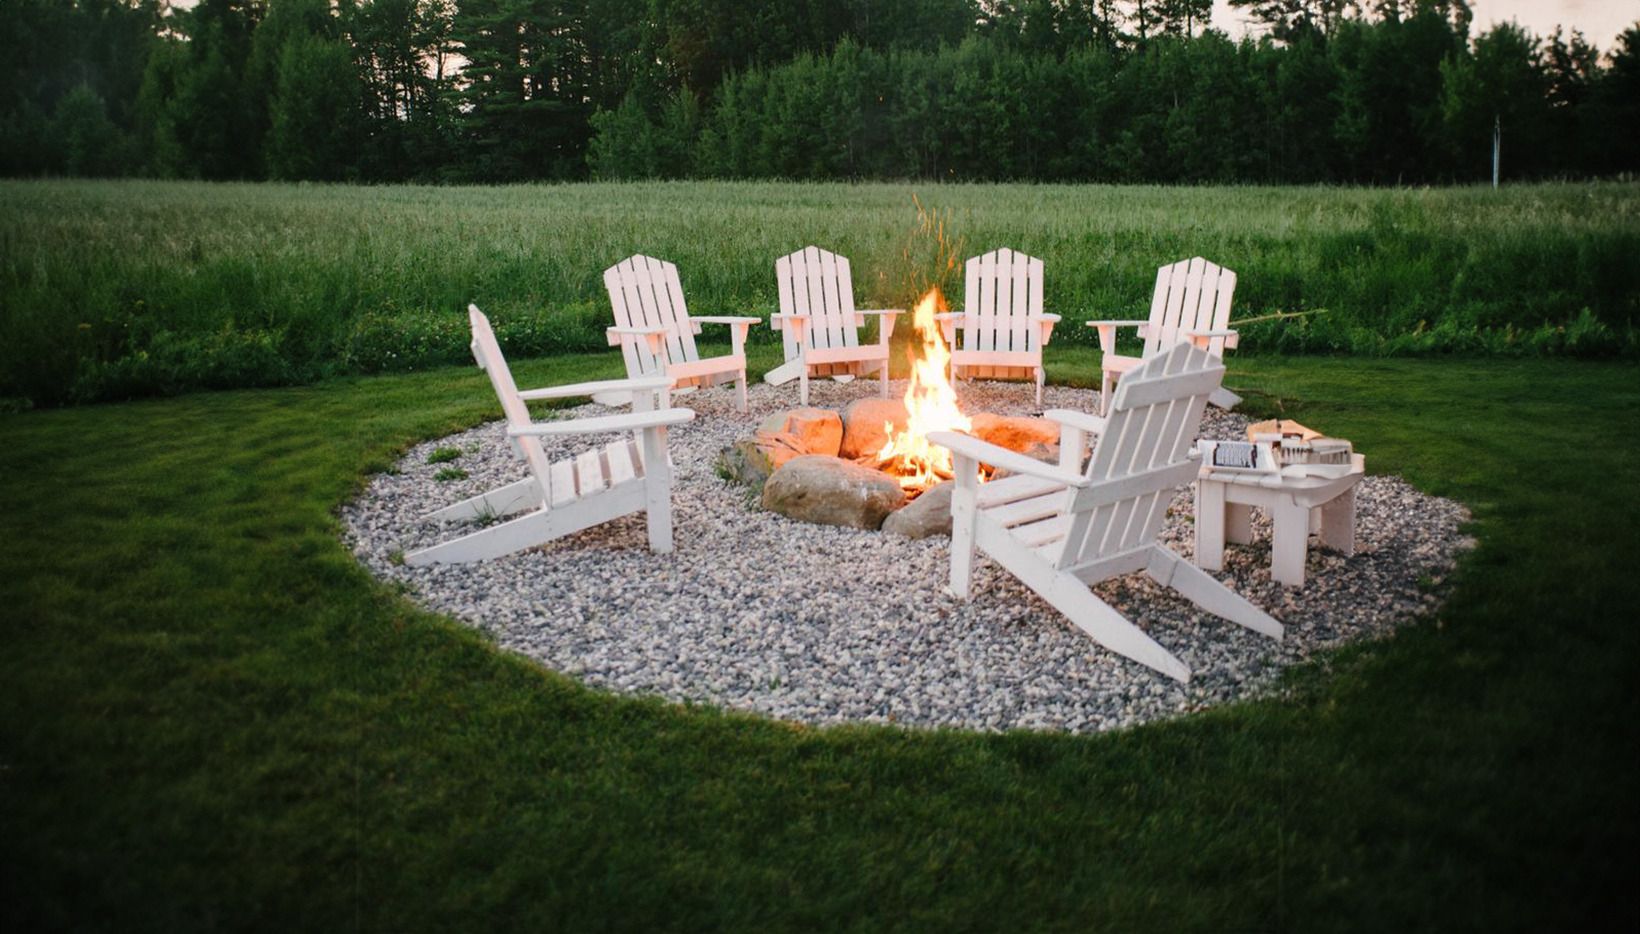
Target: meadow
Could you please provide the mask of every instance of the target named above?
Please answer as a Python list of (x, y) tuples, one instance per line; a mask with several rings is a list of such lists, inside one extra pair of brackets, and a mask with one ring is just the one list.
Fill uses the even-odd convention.
[(1073, 346), (1093, 343), (1082, 319), (1132, 317), (1146, 309), (1157, 266), (1196, 254), (1238, 271), (1235, 319), (1299, 313), (1247, 325), (1245, 348), (1255, 353), (1640, 355), (1640, 185), (1620, 183), (1441, 189), (1277, 188), (687, 182), (426, 188), (166, 182), (0, 181), (0, 406), (15, 409), (223, 388), (301, 384), (333, 375), (406, 371), (466, 360), (465, 304), (474, 301), (489, 312), (508, 351), (521, 356), (603, 349), (607, 309), (601, 270), (637, 251), (676, 261), (693, 311), (768, 315), (774, 304), (773, 259), (813, 242), (853, 258), (857, 291), (868, 306), (900, 307), (931, 280), (941, 280), (960, 302), (960, 278), (937, 264), (943, 252), (962, 257), (1006, 245), (1045, 259), (1047, 309), (1067, 317), (1055, 340)]

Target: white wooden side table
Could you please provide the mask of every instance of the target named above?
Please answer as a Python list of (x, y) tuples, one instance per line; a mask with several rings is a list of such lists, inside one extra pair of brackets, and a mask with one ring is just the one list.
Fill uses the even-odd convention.
[(1318, 532), (1323, 544), (1346, 555), (1354, 554), (1354, 489), (1364, 475), (1364, 456), (1356, 453), (1344, 476), (1313, 476), (1315, 469), (1299, 466), (1284, 468), (1280, 473), (1260, 475), (1203, 468), (1198, 477), (1195, 495), (1195, 564), (1206, 570), (1222, 569), (1225, 541), (1243, 544), (1251, 542), (1251, 511), (1254, 506), (1268, 510), (1273, 526), (1271, 578), (1287, 586), (1302, 586), (1310, 532)]

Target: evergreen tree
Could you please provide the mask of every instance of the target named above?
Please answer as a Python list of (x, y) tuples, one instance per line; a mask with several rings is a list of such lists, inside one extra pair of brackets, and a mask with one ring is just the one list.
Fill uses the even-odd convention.
[(1640, 22), (1621, 33), (1609, 55), (1607, 68), (1595, 84), (1590, 100), (1591, 124), (1599, 128), (1596, 151), (1605, 154), (1605, 164), (1599, 170), (1609, 173), (1623, 172), (1640, 173), (1640, 135), (1633, 129), (1640, 125)]
[(1550, 163), (1562, 170), (1580, 174), (1598, 170), (1598, 161), (1595, 157), (1597, 126), (1591, 118), (1591, 95), (1602, 74), (1598, 49), (1586, 41), (1581, 32), (1572, 30), (1569, 40), (1557, 26), (1544, 49), (1543, 64), (1545, 68), (1550, 112)]
[(108, 117), (105, 102), (89, 85), (80, 85), (59, 99), (50, 126), (50, 138), (58, 149), (54, 162), (66, 174), (80, 176), (108, 176), (124, 174), (129, 171), (123, 134)]
[(1513, 23), (1501, 23), (1475, 40), (1472, 55), (1456, 56), (1443, 63), (1445, 116), (1452, 143), (1458, 177), (1473, 178), (1489, 177), (1494, 127), (1500, 127), (1504, 144), (1503, 173), (1510, 178), (1541, 174), (1548, 166), (1550, 119), (1549, 87), (1536, 39)]
[(181, 164), (167, 167), (181, 174), (212, 179), (254, 177), (260, 173), (261, 113), (258, 91), (265, 95), (265, 89), (247, 87), (244, 81), (255, 28), (263, 10), (251, 0), (205, 0), (180, 19), (189, 38), (181, 64), (169, 78), (171, 94), (164, 103), (168, 112), (162, 119), (181, 154)]
[(588, 150), (588, 164), (594, 178), (615, 180), (653, 178), (659, 173), (656, 149), (657, 128), (646, 112), (637, 93), (631, 92), (614, 110), (599, 110), (590, 120), (593, 135)]
[(1408, 18), (1369, 23), (1351, 19), (1337, 28), (1327, 44), (1339, 74), (1333, 125), (1336, 174), (1343, 179), (1394, 184), (1438, 180), (1450, 171), (1444, 114), (1442, 62), (1466, 54), (1466, 36), (1434, 3)]
[(286, 41), (282, 48), (275, 91), (270, 105), (271, 123), (267, 143), (267, 166), (272, 177), (308, 180), (337, 180), (354, 176), (360, 125), (360, 82), (351, 47), (338, 39), (299, 33)]
[(489, 181), (575, 177), (584, 169), (591, 112), (582, 4), (576, 0), (468, 0), (457, 8), (453, 32), (468, 63), (462, 74), (460, 127), (464, 149), (458, 161), (472, 178)]
[[(138, 170), (124, 150), (138, 125), (137, 101), (148, 59), (162, 21), (159, 0), (2, 0), (0, 8), (0, 150), (0, 173), (80, 172), (62, 161), (74, 152), (77, 166), (84, 164), (87, 133), (109, 131), (121, 156), (93, 159), (100, 175)], [(71, 130), (80, 137), (71, 143), (57, 135)]]
[(343, 6), (343, 23), (349, 35), (360, 74), (365, 140), (357, 160), (365, 177), (395, 180), (438, 177), (453, 157), (456, 116), (454, 63), (459, 59), (454, 33), (455, 0), (369, 0)]
[[(1281, 42), (1289, 42), (1306, 35), (1330, 35), (1345, 20), (1360, 13), (1360, 3), (1355, 0), (1228, 0), (1231, 6), (1245, 10), (1257, 21), (1263, 23), (1269, 30), (1272, 37)], [(1398, 0), (1388, 0), (1392, 9), (1398, 9)], [(1400, 18), (1396, 12), (1391, 18)]]

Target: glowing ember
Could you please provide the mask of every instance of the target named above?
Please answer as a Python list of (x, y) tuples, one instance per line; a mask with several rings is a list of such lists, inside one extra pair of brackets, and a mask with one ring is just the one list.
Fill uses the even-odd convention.
[(969, 418), (960, 411), (954, 390), (947, 376), (950, 353), (942, 337), (935, 314), (946, 310), (945, 301), (937, 288), (929, 291), (917, 304), (912, 323), (919, 340), (908, 351), (912, 367), (910, 381), (904, 400), (909, 420), (904, 431), (895, 434), (892, 423), (884, 423), (890, 438), (878, 455), (885, 471), (897, 475), (903, 489), (919, 492), (954, 475), (950, 450), (927, 443), (926, 434), (933, 431), (966, 431), (971, 427)]

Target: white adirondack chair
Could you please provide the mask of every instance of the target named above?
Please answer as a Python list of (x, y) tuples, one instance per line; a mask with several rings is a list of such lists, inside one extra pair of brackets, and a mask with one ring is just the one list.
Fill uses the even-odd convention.
[[(1228, 326), (1237, 274), (1199, 257), (1158, 268), (1149, 320), (1107, 320), (1086, 322), (1097, 330), (1102, 351), (1102, 383), (1100, 412), (1108, 412), (1115, 382), (1143, 359), (1185, 338), (1209, 350), (1216, 357), (1222, 357), (1224, 349), (1237, 347), (1239, 334)], [(1144, 344), (1139, 358), (1115, 353), (1117, 327), (1135, 327)], [(1241, 401), (1238, 395), (1220, 386), (1208, 401), (1228, 410)]]
[[(755, 317), (715, 316), (691, 316), (686, 308), (676, 265), (637, 253), (604, 271), (604, 279), (613, 309), (615, 326), (607, 329), (608, 344), (621, 348), (629, 379), (662, 375), (672, 378), (674, 390), (692, 391), (694, 387), (735, 380), (739, 411), (747, 411), (744, 343), (750, 326), (762, 320)], [(704, 323), (729, 325), (732, 349), (729, 355), (701, 359), (694, 340)], [(608, 405), (625, 404), (631, 394), (611, 391), (597, 394), (595, 400)]]
[(1041, 352), (1061, 316), (1043, 313), (1043, 261), (1004, 247), (966, 260), (964, 310), (939, 315), (947, 344), (952, 348), (952, 375), (973, 378), (1011, 378), (1026, 375), (1035, 376), (1037, 405), (1041, 405), (1045, 374)]
[[(800, 402), (808, 405), (810, 376), (850, 377), (875, 371), (878, 375), (883, 399), (889, 396), (888, 373), (889, 345), (898, 309), (855, 309), (849, 259), (811, 245), (775, 261), (780, 309), (770, 322), (782, 331), (786, 363), (764, 375), (767, 382), (778, 384), (800, 378)], [(869, 315), (879, 318), (878, 341), (870, 344), (860, 343), (859, 332)]]
[[(408, 565), (469, 562), (507, 555), (634, 512), (646, 512), (650, 550), (660, 553), (672, 550), (671, 504), (672, 469), (667, 453), (666, 428), (692, 420), (692, 410), (669, 407), (669, 377), (600, 381), (519, 392), (486, 317), (476, 306), (469, 306), (473, 352), (480, 367), (486, 370), (502, 406), (515, 452), (528, 463), (531, 476), (428, 514), (425, 520), (450, 521), (506, 516), (530, 509), (526, 514), (404, 556)], [(526, 401), (581, 397), (611, 390), (630, 393), (635, 411), (619, 415), (537, 422), (531, 420)], [(540, 441), (541, 437), (614, 433), (622, 437), (565, 460), (549, 463)]]
[[(1280, 640), (1284, 629), (1274, 619), (1156, 540), (1175, 489), (1190, 484), (1199, 469), (1192, 447), (1207, 397), (1223, 378), (1223, 364), (1208, 352), (1181, 342), (1148, 358), (1124, 377), (1107, 418), (1055, 409), (1045, 415), (1061, 424), (1061, 463), (1052, 466), (952, 431), (929, 433), (929, 440), (949, 448), (956, 456), (950, 591), (966, 600), (975, 547), (983, 551), (1066, 616), (1079, 629), (1107, 648), (1184, 682), (1190, 678), (1189, 668), (1089, 590), (1089, 584), (1141, 570), (1210, 612)], [(976, 474), (979, 462), (1005, 468), (1016, 475), (979, 485)], [(1080, 455), (1088, 432), (1100, 436), (1086, 468), (1081, 470)]]

